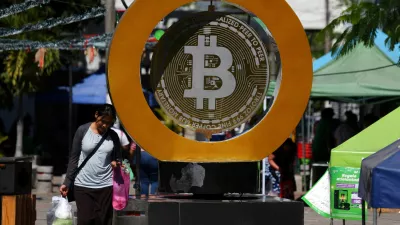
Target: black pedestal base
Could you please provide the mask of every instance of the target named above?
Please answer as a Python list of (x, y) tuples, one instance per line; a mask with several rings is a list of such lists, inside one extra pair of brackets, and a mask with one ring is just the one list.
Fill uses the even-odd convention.
[(141, 225), (232, 225), (259, 225), (263, 224), (280, 225), (304, 225), (304, 208), (303, 203), (278, 198), (253, 195), (239, 198), (239, 196), (233, 197), (225, 197), (219, 200), (205, 199), (196, 199), (190, 196), (175, 196), (166, 197), (158, 197), (147, 199), (130, 199), (129, 203), (125, 210), (119, 212), (115, 212), (114, 225), (140, 224)]
[(259, 162), (246, 162), (224, 163), (196, 163), (174, 162), (159, 162), (159, 186), (158, 191), (162, 194), (166, 194), (189, 193), (203, 195), (222, 195), (226, 193), (242, 193), (261, 194), (261, 181), (262, 179), (260, 169)]

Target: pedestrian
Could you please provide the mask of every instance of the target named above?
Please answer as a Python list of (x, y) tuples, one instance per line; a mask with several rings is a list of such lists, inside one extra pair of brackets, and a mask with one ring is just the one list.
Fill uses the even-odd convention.
[[(113, 213), (112, 200), (113, 187), (112, 170), (120, 164), (121, 158), (120, 144), (118, 135), (114, 130), (110, 129), (116, 120), (116, 112), (113, 105), (105, 104), (94, 113), (95, 121), (80, 126), (77, 130), (75, 134), (72, 147), (69, 158), (68, 168), (65, 180), (60, 189), (61, 196), (70, 196), (69, 190), (73, 188), (73, 193), (76, 200), (78, 223), (80, 225), (111, 225)], [(81, 164), (84, 167), (80, 168)]]
[(296, 144), (289, 137), (279, 148), (268, 157), (268, 161), (270, 166), (270, 171), (272, 178), (273, 186), (272, 188), (274, 193), (278, 195), (283, 198), (294, 200), (294, 193), (296, 190), (295, 176), (294, 169), (294, 165), (296, 157)]
[(356, 135), (359, 131), (357, 115), (355, 115), (352, 111), (348, 111), (345, 113), (346, 117), (346, 118), (345, 122), (340, 125), (336, 130), (334, 134), (334, 135), (337, 147), (338, 146), (345, 142), (349, 139)]
[[(142, 149), (140, 149), (141, 153), (140, 164), (140, 172), (139, 170), (140, 177), (141, 195), (147, 196), (156, 194), (158, 190), (158, 160), (151, 155), (149, 153)], [(136, 159), (134, 156), (133, 164), (136, 164)], [(137, 150), (136, 146), (135, 148), (135, 152)]]
[(326, 163), (330, 161), (330, 156), (331, 150), (335, 147), (335, 143), (334, 132), (339, 125), (337, 121), (333, 118), (334, 114), (334, 110), (331, 108), (325, 108), (321, 113), (321, 119), (316, 126), (315, 135), (312, 145), (313, 163)]

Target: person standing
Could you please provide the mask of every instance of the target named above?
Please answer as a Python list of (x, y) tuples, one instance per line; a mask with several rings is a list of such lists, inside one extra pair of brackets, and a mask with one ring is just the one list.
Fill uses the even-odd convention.
[(294, 200), (294, 193), (296, 190), (294, 167), (296, 156), (296, 146), (292, 139), (288, 138), (279, 148), (279, 149), (274, 152), (268, 157), (268, 161), (270, 166), (270, 172), (272, 177), (273, 187), (273, 193), (278, 194), (282, 198), (290, 199)]
[[(105, 104), (94, 113), (95, 121), (80, 126), (77, 130), (74, 137), (72, 148), (70, 153), (67, 174), (62, 186), (60, 188), (60, 193), (65, 198), (68, 194), (70, 185), (74, 185), (74, 195), (76, 200), (78, 221), (78, 225), (111, 225), (113, 213), (112, 202), (113, 183), (112, 176), (112, 168), (117, 167), (121, 159), (121, 155), (119, 138), (116, 132), (110, 128), (114, 123), (116, 119), (116, 112), (113, 105)], [(80, 171), (76, 170), (84, 161), (89, 154), (97, 149)]]
[[(158, 189), (158, 160), (151, 155), (149, 153), (142, 149), (140, 149), (141, 153), (140, 166), (140, 172), (139, 170), (140, 178), (140, 184), (141, 188), (140, 189), (141, 195), (146, 195), (144, 196), (152, 195), (156, 194)], [(135, 152), (137, 149), (135, 144), (134, 143), (135, 147), (130, 147), (133, 148)], [(134, 156), (133, 163), (134, 164), (136, 164), (136, 159)], [(134, 165), (133, 168), (135, 168)]]
[(345, 112), (346, 117), (346, 121), (339, 126), (336, 130), (334, 134), (334, 135), (336, 142), (336, 146), (340, 145), (357, 134), (359, 131), (357, 115), (356, 115), (350, 111)]
[(312, 144), (313, 162), (321, 162), (326, 163), (330, 161), (330, 154), (331, 150), (335, 147), (335, 143), (334, 132), (339, 124), (333, 119), (334, 113), (333, 108), (325, 108), (321, 113), (321, 119), (316, 127), (314, 140)]

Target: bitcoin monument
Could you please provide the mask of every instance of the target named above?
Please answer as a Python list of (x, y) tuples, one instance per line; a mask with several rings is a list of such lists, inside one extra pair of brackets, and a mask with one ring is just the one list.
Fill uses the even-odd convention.
[[(244, 134), (229, 140), (220, 142), (201, 142), (187, 139), (172, 132), (154, 116), (142, 94), (139, 75), (139, 63), (143, 46), (154, 25), (170, 12), (188, 2), (185, 0), (136, 0), (128, 10), (117, 27), (109, 52), (108, 78), (111, 97), (121, 120), (128, 132), (140, 146), (160, 160), (160, 192), (175, 193), (193, 193), (195, 196), (179, 195), (159, 196), (151, 200), (133, 198), (126, 210), (146, 211), (146, 222), (151, 225), (166, 224), (260, 224), (267, 218), (271, 224), (303, 224), (303, 204), (294, 202), (277, 200), (263, 196), (253, 195), (261, 192), (259, 188), (260, 177), (257, 162), (273, 152), (287, 138), (298, 123), (306, 106), (310, 92), (312, 77), (312, 65), (308, 42), (298, 18), (284, 0), (267, 2), (260, 0), (245, 1), (237, 0), (230, 1), (255, 13), (267, 26), (273, 35), (279, 48), (282, 62), (282, 77), (277, 95), (272, 106), (260, 123)], [(259, 37), (247, 24), (232, 16), (214, 12), (205, 12), (179, 22), (169, 28), (158, 44), (154, 53), (151, 71), (151, 82), (157, 100), (168, 116), (183, 127), (210, 134), (232, 129), (249, 120), (264, 100), (268, 88), (269, 80), (267, 57), (268, 53)], [(233, 195), (226, 196), (226, 193), (250, 193), (246, 197)], [(231, 200), (240, 199), (242, 204), (237, 204), (233, 201), (225, 202), (227, 198)], [(186, 200), (188, 198), (196, 198), (198, 193), (203, 199)], [(213, 196), (214, 201), (206, 200), (209, 196)], [(149, 8), (153, 16), (148, 17)], [(291, 212), (291, 217), (287, 217), (287, 211)]]
[(258, 36), (249, 25), (232, 16), (214, 12), (203, 12), (174, 24), (162, 38), (159, 43), (153, 57), (152, 70), (152, 78), (156, 99), (167, 114), (183, 127), (199, 131), (219, 132), (236, 128), (250, 119), (263, 102), (269, 82), (267, 55), (264, 45)]

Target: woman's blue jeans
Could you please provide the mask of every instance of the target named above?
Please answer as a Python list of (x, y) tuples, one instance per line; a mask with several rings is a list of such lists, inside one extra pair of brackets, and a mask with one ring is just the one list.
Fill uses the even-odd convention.
[(141, 195), (151, 195), (156, 194), (156, 193), (158, 189), (158, 160), (150, 155), (150, 154), (144, 151), (141, 152), (140, 173), (140, 174)]

